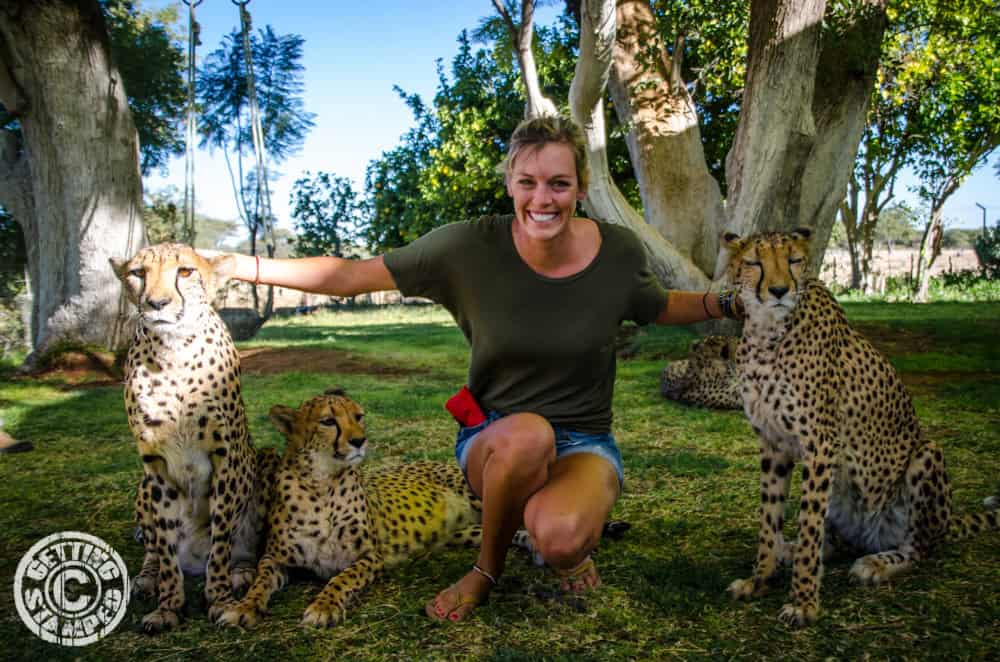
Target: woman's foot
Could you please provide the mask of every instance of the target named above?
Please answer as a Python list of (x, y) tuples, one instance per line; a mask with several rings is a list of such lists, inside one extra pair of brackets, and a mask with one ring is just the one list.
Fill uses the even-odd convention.
[(484, 603), (489, 593), (496, 584), (495, 578), (475, 566), (466, 575), (457, 582), (442, 591), (425, 606), (425, 612), (432, 620), (457, 622), (461, 621), (478, 606)]
[(598, 587), (601, 583), (600, 578), (595, 565), (591, 557), (589, 555), (574, 568), (563, 570), (556, 569), (555, 571), (560, 580), (560, 589), (567, 592), (578, 593), (582, 593)]

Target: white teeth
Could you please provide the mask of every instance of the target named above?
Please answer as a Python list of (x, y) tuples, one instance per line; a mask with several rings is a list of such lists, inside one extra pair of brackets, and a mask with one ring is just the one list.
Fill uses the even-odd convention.
[(558, 217), (558, 213), (545, 213), (529, 212), (530, 216), (534, 221), (543, 223), (550, 222), (554, 220)]

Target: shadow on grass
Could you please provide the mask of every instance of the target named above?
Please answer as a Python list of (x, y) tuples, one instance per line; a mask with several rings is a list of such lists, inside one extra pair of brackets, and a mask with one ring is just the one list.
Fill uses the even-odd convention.
[(675, 476), (700, 477), (714, 475), (730, 467), (730, 462), (722, 457), (698, 453), (685, 450), (674, 450), (664, 453), (657, 453), (646, 450), (644, 454), (631, 453), (627, 456), (624, 463), (627, 470), (638, 472), (657, 469), (665, 470)]

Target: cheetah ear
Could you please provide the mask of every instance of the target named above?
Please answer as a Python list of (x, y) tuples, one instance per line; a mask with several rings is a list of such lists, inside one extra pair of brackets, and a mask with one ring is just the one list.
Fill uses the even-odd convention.
[(272, 423), (281, 434), (287, 438), (291, 437), (293, 433), (298, 411), (294, 408), (282, 405), (274, 405), (269, 411), (269, 418)]
[(741, 238), (738, 234), (730, 232), (724, 232), (722, 238), (724, 245), (732, 251), (736, 251), (740, 249), (743, 243)]
[(791, 235), (793, 239), (808, 240), (812, 234), (812, 229), (804, 227), (799, 227), (792, 231)]
[(346, 392), (343, 388), (339, 387), (332, 387), (334, 388), (329, 388), (324, 391), (324, 395), (333, 396), (342, 396), (346, 397), (347, 396)]
[(124, 280), (126, 275), (126, 269), (128, 262), (127, 260), (121, 260), (114, 257), (109, 257), (109, 262), (115, 274), (120, 280)]

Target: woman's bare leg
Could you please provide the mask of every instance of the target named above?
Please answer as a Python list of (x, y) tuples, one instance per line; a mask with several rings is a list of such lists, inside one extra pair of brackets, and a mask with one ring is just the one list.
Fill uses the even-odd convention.
[(544, 487), (529, 498), (524, 511), (524, 523), (542, 557), (563, 578), (562, 585), (564, 590), (579, 592), (598, 586), (600, 579), (589, 555), (599, 542), (603, 526), (618, 497), (620, 488), (616, 471), (610, 462), (601, 456), (590, 453), (578, 453), (559, 458), (549, 471), (549, 478)]
[[(493, 423), (479, 434), (468, 453), (467, 474), (470, 485), (483, 499), (483, 533), (477, 566), (495, 578), (499, 578), (505, 567), (507, 549), (516, 531), (524, 521), (525, 505), (530, 497), (545, 486), (555, 459), (555, 442), (553, 429), (545, 419), (533, 414), (524, 413), (510, 415)], [(480, 572), (470, 571), (456, 583), (440, 592), (424, 609), (432, 619), (460, 621), (486, 597), (493, 583)]]

